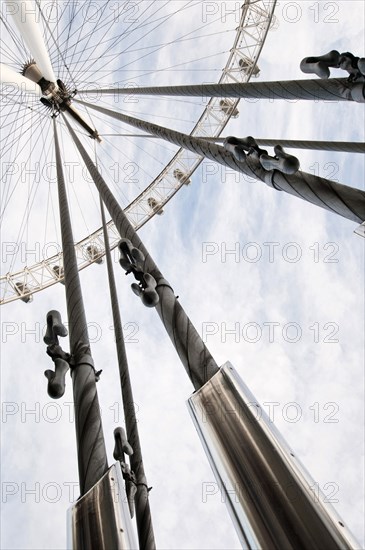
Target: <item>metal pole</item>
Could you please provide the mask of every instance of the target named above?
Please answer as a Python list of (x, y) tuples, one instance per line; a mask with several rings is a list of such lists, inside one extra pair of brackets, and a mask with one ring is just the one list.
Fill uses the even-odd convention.
[(136, 477), (137, 487), (135, 498), (136, 517), (140, 550), (152, 550), (156, 549), (148, 496), (148, 488), (144, 468), (133, 397), (133, 393), (131, 383), (126, 352), (121, 318), (109, 243), (109, 239), (106, 224), (105, 213), (103, 203), (100, 196), (100, 204), (103, 228), (108, 276), (116, 344), (118, 359), (121, 389), (127, 436), (128, 441), (134, 451), (130, 458), (130, 465)]
[(350, 101), (365, 102), (364, 88), (365, 82), (348, 82), (348, 78), (330, 78), (325, 80), (309, 79), (261, 82), (187, 85), (169, 86), (122, 88), (82, 90), (77, 91), (83, 95), (94, 94), (149, 95), (172, 96), (186, 96), (232, 98), (289, 99), (339, 101)]
[(340, 215), (355, 222), (362, 223), (365, 219), (365, 191), (340, 184), (305, 172), (299, 171), (292, 175), (284, 174), (276, 170), (266, 171), (253, 155), (247, 156), (245, 161), (237, 161), (233, 155), (222, 147), (213, 143), (135, 118), (111, 110), (78, 100), (78, 102), (106, 115), (162, 138), (188, 150), (245, 174), (257, 180), (261, 180), (271, 187), (283, 191)]
[(156, 290), (159, 296), (159, 302), (156, 307), (158, 313), (181, 360), (195, 389), (199, 388), (218, 371), (218, 366), (182, 307), (169, 284), (163, 276), (115, 198), (95, 166), (93, 162), (65, 117), (63, 118), (92, 178), (114, 222), (121, 237), (130, 239), (134, 247), (138, 248), (145, 256), (144, 271), (152, 275), (158, 284)]
[[(290, 148), (303, 149), (353, 153), (365, 153), (365, 142), (353, 142), (331, 141), (314, 141), (296, 140), (276, 139), (254, 138), (258, 145), (269, 146), (281, 145), (283, 147)], [(226, 138), (203, 137), (199, 137), (199, 139), (219, 143), (223, 143)]]
[(106, 472), (108, 468), (104, 438), (101, 421), (100, 410), (96, 387), (95, 372), (91, 353), (81, 288), (74, 246), (74, 242), (62, 165), (56, 122), (54, 117), (53, 122), (55, 146), (61, 228), (65, 287), (69, 328), (70, 350), (72, 361), (72, 374), (75, 414), (76, 433), (80, 490), (82, 496), (97, 483)]
[[(324, 141), (295, 140), (275, 139), (267, 139), (255, 138), (255, 140), (258, 145), (269, 146), (281, 145), (282, 147), (291, 148), (317, 150), (340, 152), (361, 153), (365, 153), (365, 142)], [(99, 137), (137, 137), (153, 139), (159, 139), (157, 135), (147, 134), (116, 133), (112, 134), (103, 134)], [(198, 137), (202, 140), (215, 143), (223, 143), (226, 138), (199, 136)]]

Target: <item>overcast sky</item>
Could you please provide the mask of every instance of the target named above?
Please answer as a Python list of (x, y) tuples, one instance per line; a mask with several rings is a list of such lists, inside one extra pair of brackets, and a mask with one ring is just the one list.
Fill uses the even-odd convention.
[[(220, 366), (229, 359), (309, 471), (314, 480), (364, 547), (363, 421), (364, 417), (364, 239), (353, 234), (356, 224), (240, 175), (230, 173), (206, 160), (193, 175), (191, 186), (185, 186), (165, 208), (163, 216), (156, 216), (138, 232)], [(41, 337), (47, 311), (57, 308), (66, 320), (64, 286), (58, 285), (35, 295), (32, 304), (17, 301), (1, 307), (2, 349), (1, 393), (2, 403), (1, 456), (2, 512), (1, 547), (5, 550), (65, 549), (66, 545), (66, 511), (77, 496), (77, 467), (70, 379), (63, 399), (56, 402), (48, 398), (43, 370), (52, 368)], [(118, 267), (116, 254), (115, 267), (148, 485), (153, 486), (150, 497), (158, 549), (234, 549), (240, 546), (217, 486), (185, 405), (193, 389), (155, 311), (145, 308), (129, 288), (132, 281)], [(298, 67), (302, 58), (335, 49), (363, 55), (364, 4), (360, 2), (279, 2), (276, 12), (279, 27), (269, 33), (259, 61), (260, 80), (304, 78)], [(364, 141), (364, 113), (362, 105), (272, 101), (240, 102), (240, 117), (230, 121), (223, 135)], [(113, 429), (123, 423), (104, 262), (82, 271), (81, 276), (95, 364), (103, 371), (98, 389), (109, 460), (112, 464)], [(364, 159), (359, 155), (296, 151), (302, 169), (362, 189), (364, 185)], [(161, 124), (183, 127), (182, 111), (189, 120), (188, 103), (168, 102), (168, 120), (157, 120)], [(138, 185), (145, 186), (150, 160), (137, 143), (135, 157), (140, 167)], [(154, 102), (146, 99), (139, 110), (152, 120)], [(199, 73), (184, 72), (179, 82), (199, 82)], [(180, 29), (176, 21), (165, 30), (164, 41)], [(224, 18), (223, 10), (240, 2), (220, 3), (216, 17)], [(202, 55), (190, 43), (183, 55)], [(201, 26), (209, 23), (210, 12), (201, 12)], [(171, 64), (167, 53), (162, 52), (161, 67)], [(205, 2), (204, 9), (216, 10), (217, 4)], [(163, 40), (160, 34), (145, 40)], [(165, 83), (163, 71), (158, 82)], [(236, 28), (234, 19), (227, 28)], [(166, 73), (166, 83), (174, 77)], [(166, 162), (172, 155), (166, 149)]]

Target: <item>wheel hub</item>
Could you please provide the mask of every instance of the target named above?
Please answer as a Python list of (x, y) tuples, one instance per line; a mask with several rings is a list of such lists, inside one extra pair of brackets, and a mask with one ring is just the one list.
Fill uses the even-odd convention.
[(72, 99), (77, 94), (77, 90), (71, 91), (67, 87), (59, 78), (56, 83), (54, 83), (49, 81), (44, 78), (39, 68), (34, 60), (31, 60), (25, 64), (22, 71), (22, 75), (39, 85), (42, 91), (44, 97), (40, 98), (41, 103), (51, 112), (51, 116), (55, 117), (59, 115), (60, 112), (68, 112), (77, 122), (80, 125), (88, 132), (89, 136), (101, 143), (101, 139), (97, 131), (90, 126), (83, 118), (76, 108), (72, 104)]

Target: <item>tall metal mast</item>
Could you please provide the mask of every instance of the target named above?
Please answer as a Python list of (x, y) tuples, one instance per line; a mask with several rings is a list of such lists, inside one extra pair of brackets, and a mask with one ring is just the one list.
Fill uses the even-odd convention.
[(75, 418), (80, 488), (81, 496), (95, 485), (107, 471), (108, 466), (97, 392), (94, 364), (91, 353), (87, 326), (79, 275), (74, 247), (74, 242), (61, 159), (56, 119), (53, 118), (59, 202), (62, 241), (66, 300), (69, 328), (70, 350), (72, 365), (72, 376), (75, 410)]
[(364, 82), (350, 82), (345, 78), (331, 78), (327, 80), (308, 79), (260, 82), (212, 84), (206, 84), (171, 86), (120, 88), (83, 90), (79, 93), (96, 95), (100, 94), (143, 95), (176, 96), (217, 97), (272, 99), (282, 99), (291, 100), (298, 99), (305, 100), (348, 101), (365, 102)]
[(119, 368), (120, 381), (124, 413), (128, 443), (132, 446), (133, 453), (130, 457), (130, 462), (132, 471), (136, 479), (136, 493), (134, 498), (139, 542), (140, 548), (144, 550), (154, 550), (156, 547), (154, 537), (151, 514), (148, 496), (148, 487), (144, 467), (132, 389), (123, 332), (122, 323), (116, 288), (115, 279), (110, 250), (108, 232), (107, 233), (104, 205), (100, 197), (100, 203), (106, 254), (107, 267), (115, 337)]
[(78, 102), (106, 115), (166, 140), (209, 159), (243, 173), (251, 177), (264, 182), (269, 186), (279, 191), (283, 191), (356, 222), (361, 223), (365, 220), (365, 191), (340, 184), (333, 181), (300, 171), (293, 174), (285, 174), (276, 169), (268, 171), (263, 168), (258, 159), (252, 155), (248, 156), (243, 160), (239, 161), (226, 149), (216, 144), (129, 116), (90, 103)]
[(195, 389), (201, 388), (218, 370), (218, 366), (185, 312), (167, 280), (163, 276), (161, 272), (155, 263), (102, 177), (68, 121), (64, 118), (66, 125), (105, 204), (122, 238), (129, 239), (134, 247), (142, 252), (144, 257), (143, 264), (143, 271), (151, 275), (156, 283), (155, 289), (159, 297), (159, 301), (156, 307), (157, 311), (182, 362)]

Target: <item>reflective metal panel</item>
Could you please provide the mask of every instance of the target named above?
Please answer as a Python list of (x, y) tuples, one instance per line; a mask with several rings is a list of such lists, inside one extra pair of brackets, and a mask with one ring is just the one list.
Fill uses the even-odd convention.
[(354, 233), (365, 238), (365, 221), (357, 227), (354, 231)]
[[(222, 497), (226, 503), (242, 544), (244, 548), (272, 550), (327, 550), (361, 548), (332, 507), (324, 502), (325, 496), (313, 490), (315, 483), (293, 452), (285, 442), (268, 417), (230, 364), (226, 363), (204, 386), (193, 394), (188, 401), (188, 407), (216, 478)], [(207, 489), (205, 499), (210, 495)]]
[(92, 488), (68, 510), (68, 548), (74, 550), (133, 550), (139, 548), (136, 544), (124, 487), (124, 481), (121, 473), (120, 464), (116, 463), (108, 471), (93, 488)]

